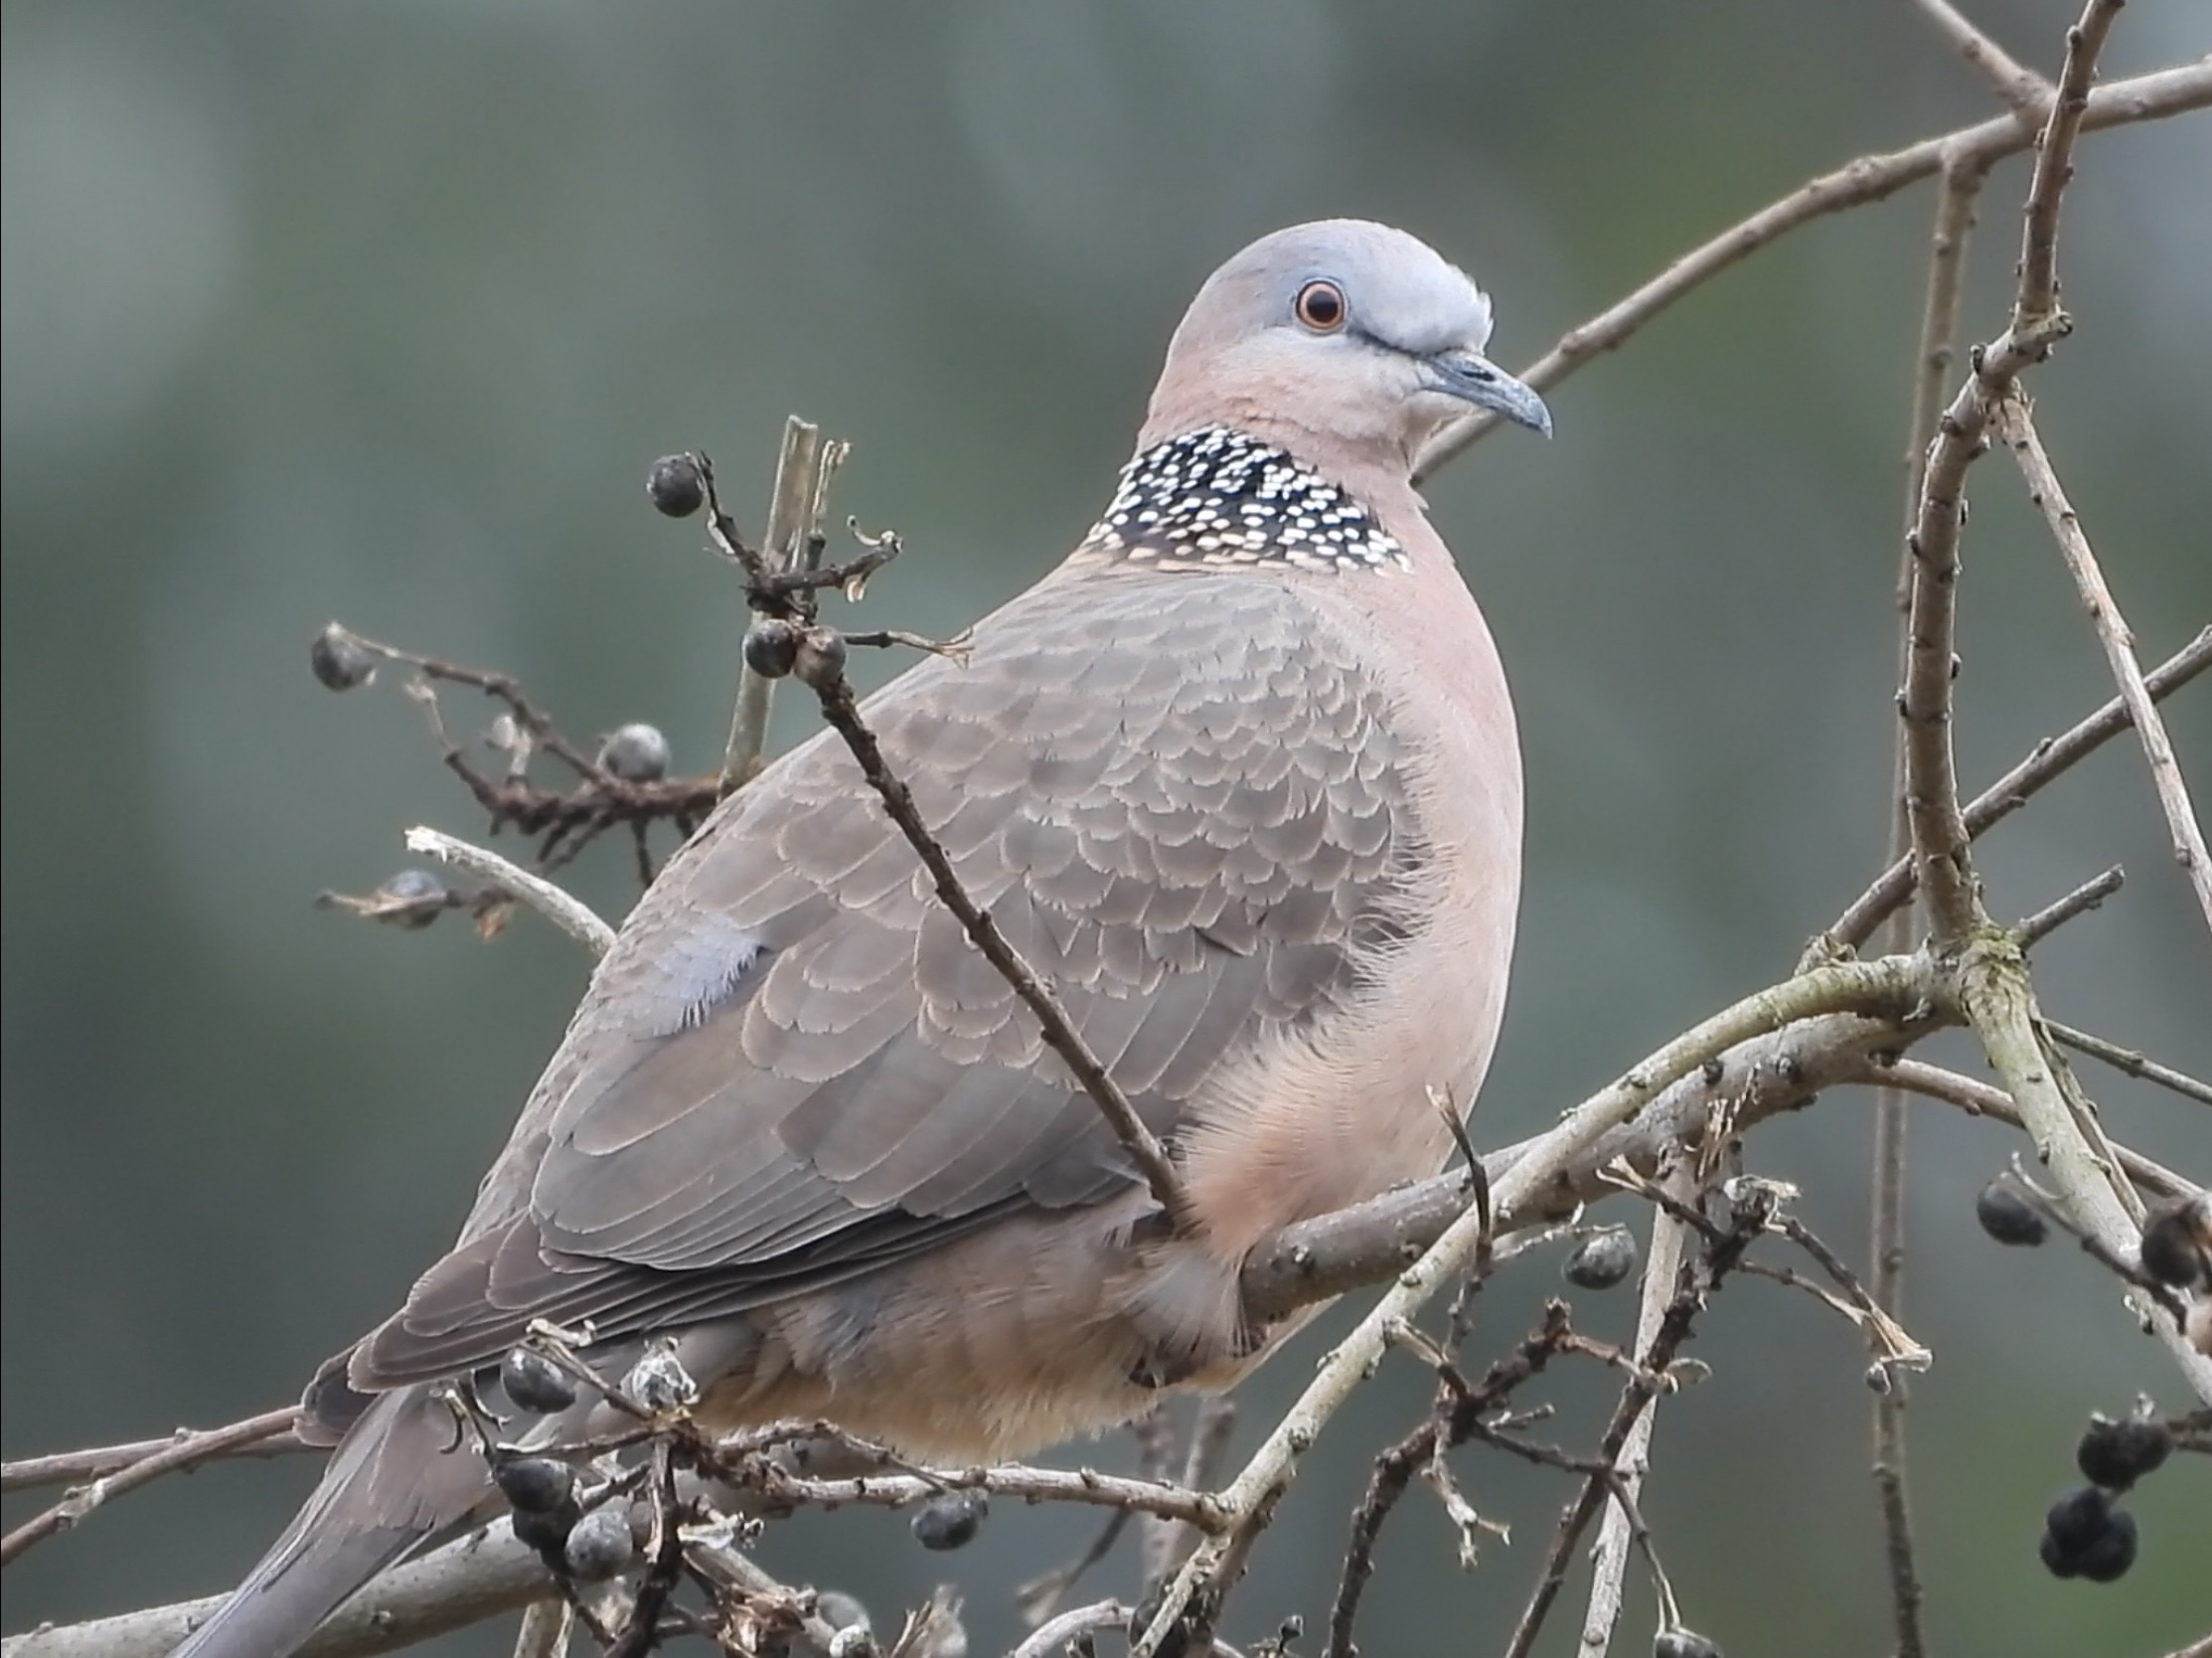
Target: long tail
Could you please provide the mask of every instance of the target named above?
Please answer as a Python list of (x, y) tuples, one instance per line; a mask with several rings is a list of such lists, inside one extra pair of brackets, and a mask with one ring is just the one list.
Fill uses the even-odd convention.
[(329, 1614), (380, 1572), (468, 1518), (492, 1489), (481, 1461), (464, 1446), (454, 1450), (455, 1425), (451, 1414), (416, 1387), (384, 1395), (368, 1408), (340, 1441), (319, 1486), (270, 1550), (214, 1617), (184, 1641), (171, 1658), (287, 1658)]

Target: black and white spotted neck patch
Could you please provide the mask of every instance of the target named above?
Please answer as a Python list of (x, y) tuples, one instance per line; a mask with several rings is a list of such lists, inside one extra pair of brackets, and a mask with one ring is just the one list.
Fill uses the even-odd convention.
[(1115, 497), (1083, 542), (1084, 551), (1111, 558), (1207, 566), (1285, 565), (1304, 570), (1339, 573), (1409, 567), (1406, 553), (1366, 507), (1274, 443), (1218, 424), (1180, 435), (1143, 450), (1124, 468)]

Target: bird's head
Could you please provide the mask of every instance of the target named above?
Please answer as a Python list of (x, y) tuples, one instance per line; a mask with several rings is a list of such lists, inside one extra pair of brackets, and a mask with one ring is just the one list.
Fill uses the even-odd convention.
[(1451, 419), (1480, 409), (1549, 435), (1551, 418), (1539, 395), (1484, 356), (1493, 325), (1489, 298), (1470, 278), (1419, 240), (1401, 231), (1361, 220), (1328, 220), (1295, 226), (1264, 237), (1230, 258), (1202, 285), (1173, 337), (1139, 447), (1207, 425), (1227, 425), (1281, 440), (1305, 457), (1343, 470), (1378, 469), (1404, 479), (1423, 444)]

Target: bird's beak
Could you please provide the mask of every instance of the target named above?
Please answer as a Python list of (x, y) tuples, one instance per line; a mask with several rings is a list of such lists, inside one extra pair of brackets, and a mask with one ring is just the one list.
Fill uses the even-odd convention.
[(1473, 350), (1457, 349), (1435, 353), (1421, 360), (1428, 373), (1427, 388), (1449, 395), (1548, 436), (1552, 435), (1552, 420), (1545, 403), (1531, 387), (1503, 371)]

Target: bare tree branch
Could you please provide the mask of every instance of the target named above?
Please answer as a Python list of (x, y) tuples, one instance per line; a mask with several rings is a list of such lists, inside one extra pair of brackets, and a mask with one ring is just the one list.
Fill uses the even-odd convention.
[[(818, 481), (822, 463), (821, 427), (794, 414), (788, 417), (775, 468), (761, 554), (765, 570), (778, 572), (800, 568), (807, 539), (818, 530), (823, 503)], [(761, 768), (774, 683), (747, 665), (742, 666), (721, 775), (723, 792), (739, 787)]]
[(2029, 949), (2060, 926), (2099, 907), (2125, 885), (2125, 870), (2116, 864), (2048, 906), (2023, 918), (2012, 931), (2023, 950)]
[(2212, 927), (2212, 858), (2163, 723), (2151, 699), (2133, 648), (2133, 635), (2111, 592), (2095, 555), (2036, 430), (2026, 405), (2016, 398), (2004, 401), (1994, 413), (1995, 432), (2014, 452), (2034, 504), (2042, 511), (2103, 646), (2112, 673), (2140, 740), (2171, 838), (2172, 854), (2194, 893), (2208, 927)]
[[(1636, 1501), (1649, 1468), (1649, 1448), (1656, 1426), (1657, 1409), (1647, 1409), (1632, 1424), (1617, 1459), (1618, 1487), (1609, 1493), (1593, 1554), (1592, 1581), (1577, 1652), (1578, 1658), (1605, 1658), (1623, 1602), (1632, 1537), (1630, 1506)], [(1666, 1315), (1675, 1295), (1687, 1245), (1693, 1233), (1676, 1215), (1663, 1208), (1655, 1208), (1639, 1302), (1638, 1321), (1631, 1355), (1646, 1371), (1659, 1368), (1655, 1360)], [(1694, 1183), (1679, 1161), (1662, 1178), (1662, 1183), (1678, 1201), (1687, 1202), (1694, 1196)]]
[[(1987, 175), (1987, 163), (1954, 160), (1941, 174), (1913, 382), (1912, 407), (1905, 453), (1904, 536), (1895, 585), (1900, 622), (1909, 615), (1914, 572), (1910, 540), (1959, 337), (1965, 267), (1976, 202)], [(1923, 1593), (1912, 1530), (1902, 1388), (1876, 1395), (1872, 1415), (1872, 1471), (1883, 1527), (1897, 1658), (1924, 1658), (1925, 1641), (1920, 1615)], [(1876, 1090), (1870, 1172), (1870, 1234), (1876, 1293), (1887, 1306), (1901, 1306), (1905, 1260), (1905, 1196), (1910, 1120), (1902, 1094), (1887, 1087)], [(1887, 859), (1910, 863), (1911, 830), (1904, 808), (1910, 765), (1905, 728), (1899, 725), (1893, 746)], [(1900, 905), (1882, 929), (1882, 953), (1898, 953), (1910, 943), (1909, 911)], [(1909, 632), (1900, 627), (1897, 670), (1901, 684), (1910, 667)], [(1930, 0), (1942, 15), (1965, 22), (1941, 0)]]
[(165, 1437), (17, 1460), (0, 1465), (0, 1493), (102, 1478), (188, 1442), (209, 1447), (202, 1460), (217, 1460), (231, 1457), (283, 1455), (317, 1448), (303, 1443), (292, 1431), (298, 1415), (297, 1407), (287, 1407), (213, 1429), (181, 1429)]
[(2079, 21), (2067, 34), (2065, 57), (2056, 91), (2036, 140), (2037, 159), (2025, 208), (2017, 297), (2008, 333), (2028, 349), (2027, 361), (2038, 361), (2048, 348), (2047, 330), (2059, 311), (2057, 241), (2063, 195), (2073, 176), (2072, 154), (2088, 113), (2097, 63), (2126, 0), (2089, 0)]
[(2183, 1073), (2150, 1060), (2139, 1054), (2044, 1016), (2044, 1029), (2059, 1043), (2095, 1058), (2136, 1078), (2154, 1083), (2202, 1103), (2212, 1104), (2212, 1085)]
[[(1539, 391), (1547, 390), (1593, 358), (1617, 348), (1676, 300), (1785, 234), (1822, 217), (1883, 199), (1952, 165), (1987, 165), (2032, 147), (2036, 135), (2009, 115), (1922, 141), (1885, 155), (1863, 156), (1799, 188), (1672, 262), (1660, 274), (1569, 333), (1519, 377)], [(2166, 117), (2212, 104), (2212, 56), (2194, 63), (2104, 85), (2091, 93), (2081, 124), (2088, 130)], [(1426, 478), (1492, 428), (1496, 417), (1480, 414), (1441, 430), (1417, 458), (1416, 477)]]
[[(298, 1658), (372, 1658), (520, 1607), (554, 1592), (554, 1582), (535, 1550), (516, 1541), (504, 1521), (383, 1575), (340, 1608), (300, 1650)], [(162, 1658), (227, 1601), (220, 1595), (74, 1625), (38, 1629), (0, 1642), (0, 1658)]]
[[(1999, 1087), (1921, 1061), (1900, 1058), (1885, 1065), (1869, 1065), (1853, 1079), (1874, 1085), (1886, 1080), (1915, 1094), (1953, 1105), (1973, 1115), (1986, 1116), (2020, 1129), (2026, 1126), (2011, 1096)], [(2199, 1189), (2195, 1183), (2131, 1149), (2119, 1146), (2116, 1151), (2122, 1172), (2143, 1192), (2156, 1199), (2186, 1198)]]
[(10, 1564), (35, 1544), (63, 1530), (74, 1528), (104, 1502), (171, 1472), (186, 1470), (205, 1461), (290, 1433), (297, 1419), (297, 1409), (275, 1410), (219, 1428), (181, 1435), (95, 1478), (0, 1539), (0, 1565)]
[[(1306, 1449), (1381, 1356), (1391, 1329), (1404, 1325), (1444, 1280), (1456, 1275), (1484, 1239), (1483, 1213), (1469, 1207), (1395, 1283), (1321, 1366), (1321, 1371), (1221, 1495), (1230, 1529), (1202, 1545), (1173, 1581), (1131, 1656), (1152, 1658), (1189, 1611), (1204, 1629), (1215, 1599), (1237, 1576)], [(1928, 963), (1917, 957), (1820, 967), (1746, 998), (1667, 1044), (1615, 1083), (1570, 1110), (1492, 1188), (1496, 1213), (1509, 1215), (1547, 1187), (1608, 1130), (1630, 1121), (1666, 1086), (1741, 1042), (1816, 1015), (1842, 1011), (1903, 1018), (1926, 996)]]
[(1954, 47), (1971, 66), (1981, 73), (2017, 120), (2030, 130), (2040, 124), (2054, 91), (2049, 83), (2011, 58), (1997, 43), (1972, 23), (1947, 0), (1914, 0), (1917, 9)]
[(583, 944), (595, 958), (604, 954), (614, 943), (616, 930), (586, 906), (555, 885), (517, 866), (505, 858), (432, 828), (418, 825), (406, 831), (404, 839), (408, 851), (433, 858), (500, 889), (533, 908)]
[[(1963, 811), (1970, 836), (1976, 838), (2027, 803), (2028, 799), (2133, 724), (2127, 705), (2117, 697), (2059, 737), (2044, 740), (2025, 757), (1969, 802)], [(1918, 882), (1910, 859), (1898, 859), (1820, 934), (1825, 946), (1851, 948), (1863, 946), (1883, 920), (1911, 898)], [(2206, 626), (2182, 649), (2144, 676), (2147, 692), (2154, 703), (2164, 701), (2212, 665), (2212, 625)]]

